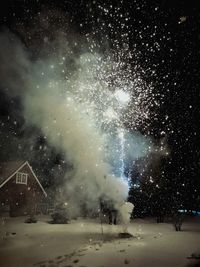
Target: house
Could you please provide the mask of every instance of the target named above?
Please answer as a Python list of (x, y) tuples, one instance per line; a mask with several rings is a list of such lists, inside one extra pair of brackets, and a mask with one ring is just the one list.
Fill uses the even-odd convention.
[(9, 211), (10, 216), (17, 216), (29, 214), (35, 214), (37, 210), (38, 204), (43, 199), (47, 197), (46, 193), (40, 182), (34, 172), (32, 168), (27, 161), (16, 161), (14, 162), (8, 162), (0, 163), (0, 212), (4, 210)]

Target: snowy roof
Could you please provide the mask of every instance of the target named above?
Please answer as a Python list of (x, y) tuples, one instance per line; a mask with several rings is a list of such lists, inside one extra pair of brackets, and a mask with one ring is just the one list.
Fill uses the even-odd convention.
[(10, 161), (8, 162), (0, 162), (0, 188), (12, 178), (23, 166), (27, 164), (31, 171), (34, 177), (38, 183), (42, 190), (46, 197), (47, 195), (44, 189), (33, 171), (32, 168), (27, 161)]

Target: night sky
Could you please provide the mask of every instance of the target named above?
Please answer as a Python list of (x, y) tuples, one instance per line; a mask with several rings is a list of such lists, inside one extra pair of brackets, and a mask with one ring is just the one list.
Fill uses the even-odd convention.
[[(145, 125), (138, 125), (137, 129), (144, 135), (152, 137), (155, 143), (159, 143), (164, 138), (169, 151), (169, 156), (159, 159), (159, 164), (150, 163), (149, 169), (141, 175), (140, 182), (145, 181), (149, 175), (154, 175), (159, 183), (167, 188), (169, 195), (173, 190), (175, 194), (181, 194), (185, 206), (191, 203), (196, 209), (200, 208), (200, 145), (199, 141), (200, 97), (200, 18), (200, 9), (197, 1), (168, 1), (164, 0), (160, 1), (125, 0), (117, 1), (71, 1), (8, 1), (0, 2), (1, 22), (1, 31), (8, 29), (19, 37), (34, 57), (38, 57), (40, 53), (40, 47), (44, 47), (44, 30), (49, 39), (53, 38), (54, 33), (58, 27), (67, 33), (72, 31), (81, 36), (89, 36), (98, 39), (99, 44), (107, 42), (110, 48), (122, 47), (128, 43), (130, 51), (137, 51), (134, 61), (138, 63), (138, 69), (142, 74), (143, 79), (154, 86), (155, 96), (161, 100), (159, 105), (152, 108), (156, 109), (155, 116)], [(21, 158), (29, 160), (43, 178), (43, 184), (47, 186), (60, 182), (53, 180), (54, 172), (59, 172), (62, 178), (62, 169), (71, 167), (63, 160), (62, 153), (53, 149), (44, 138), (41, 131), (34, 126), (26, 125), (22, 112), (23, 108), (19, 98), (9, 96), (1, 84), (0, 87), (0, 160), (4, 161), (12, 159)], [(37, 26), (38, 20), (43, 20), (42, 28)], [(131, 117), (126, 127), (131, 129)], [(133, 170), (133, 179), (135, 179)]]

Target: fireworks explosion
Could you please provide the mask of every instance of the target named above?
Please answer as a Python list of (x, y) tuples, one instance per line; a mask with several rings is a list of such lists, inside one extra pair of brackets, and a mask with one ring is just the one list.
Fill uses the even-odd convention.
[[(136, 50), (130, 50), (127, 41), (127, 34), (122, 34), (122, 39), (126, 41), (121, 47), (118, 42), (114, 42), (114, 46), (109, 48), (101, 39), (97, 41), (96, 37), (100, 29), (103, 33), (105, 24), (101, 24), (103, 28), (93, 31), (93, 36), (77, 37), (73, 33), (68, 38), (59, 28), (52, 40), (45, 36), (47, 29), (42, 33), (45, 45), (40, 50), (37, 57), (32, 58), (17, 37), (9, 33), (1, 34), (1, 42), (7, 45), (9, 56), (13, 54), (14, 62), (10, 63), (7, 59), (8, 55), (2, 54), (1, 57), (4, 63), (4, 72), (13, 74), (11, 78), (7, 74), (3, 79), (4, 84), (9, 88), (10, 94), (20, 96), (23, 103), (25, 119), (27, 123), (37, 126), (43, 133), (47, 141), (57, 149), (63, 152), (65, 159), (73, 165), (73, 171), (67, 171), (63, 197), (72, 202), (75, 210), (79, 209), (80, 203), (84, 203), (88, 208), (96, 208), (100, 197), (111, 200), (119, 206), (127, 198), (129, 189), (129, 182), (126, 176), (128, 166), (134, 169), (134, 161), (145, 156), (152, 150), (152, 141), (138, 131), (142, 128), (147, 129), (153, 117), (157, 117), (153, 107), (159, 106), (158, 97), (154, 91), (153, 85), (146, 82), (143, 78), (144, 72), (138, 62), (138, 54)], [(42, 22), (48, 24), (50, 18), (45, 16)], [(114, 10), (115, 16), (118, 11)], [(112, 27), (108, 25), (111, 31)]]
[[(198, 226), (200, 207), (200, 175), (199, 119), (200, 115), (199, 102), (200, 69), (199, 54), (199, 30), (200, 12), (198, 1), (98, 0), (46, 0), (24, 1), (1, 1), (0, 16), (0, 156), (0, 213), (3, 217), (1, 234), (2, 252), (0, 256), (4, 266), (76, 266), (121, 266), (125, 265), (148, 266), (150, 261), (152, 266), (188, 266), (199, 259), (197, 249), (199, 245)], [(27, 163), (14, 170), (14, 165), (18, 166), (18, 161), (30, 163), (42, 187), (35, 180)], [(24, 221), (37, 224), (24, 225), (23, 218), (8, 218), (8, 212), (11, 216), (25, 214), (31, 217)], [(120, 238), (130, 238), (121, 242)], [(48, 222), (51, 215), (52, 224)], [(70, 222), (66, 225), (55, 225)]]

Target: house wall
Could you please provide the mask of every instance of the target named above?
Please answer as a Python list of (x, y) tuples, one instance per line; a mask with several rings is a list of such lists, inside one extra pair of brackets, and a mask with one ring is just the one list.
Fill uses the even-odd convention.
[(32, 214), (36, 212), (38, 202), (44, 197), (44, 194), (38, 183), (32, 173), (28, 165), (27, 164), (18, 171), (24, 173), (28, 174), (27, 183), (28, 184), (20, 184), (16, 183), (16, 175), (15, 175), (1, 188), (0, 189), (0, 205), (9, 207), (10, 215), (11, 216), (16, 216), (28, 214)]

